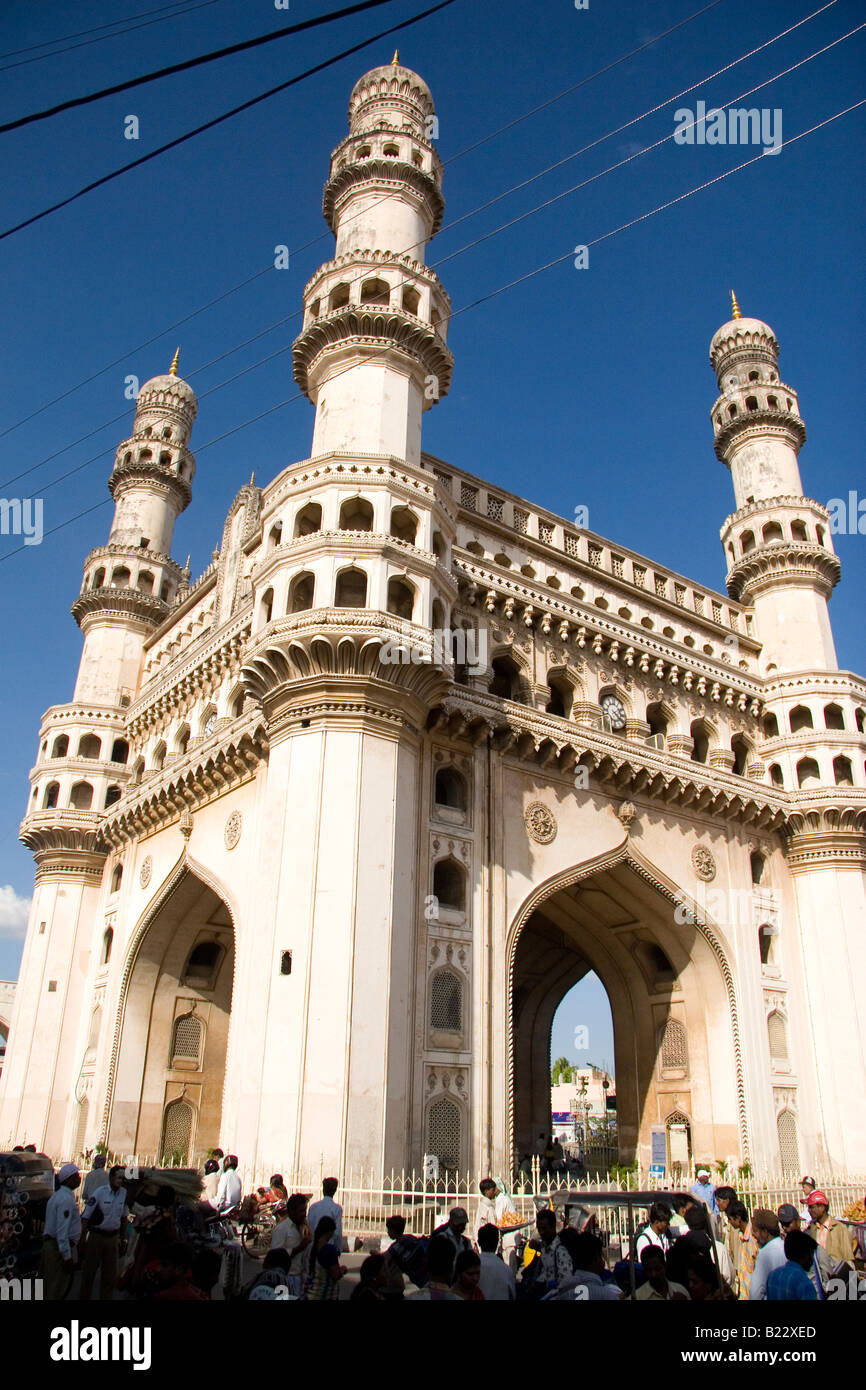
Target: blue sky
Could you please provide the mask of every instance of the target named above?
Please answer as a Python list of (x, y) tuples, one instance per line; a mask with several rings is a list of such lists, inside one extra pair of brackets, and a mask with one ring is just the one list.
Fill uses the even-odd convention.
[[(463, 246), (674, 131), (674, 110), (701, 100), (719, 107), (864, 22), (862, 4), (845, 0), (682, 100), (669, 99), (819, 8), (819, 2), (725, 0), (644, 52), (464, 155), (462, 151), (701, 8), (700, 0), (600, 3), (459, 0), (441, 15), (370, 48), (0, 243), (5, 302), (0, 431), (119, 357), (119, 364), (0, 440), (0, 496), (43, 497), (45, 531), (104, 500), (112, 453), (133, 418), (123, 383), (165, 371), (179, 340), (182, 369), (202, 398), (192, 444), (199, 458), (193, 503), (176, 527), (174, 553), (200, 573), (220, 539), (225, 512), (252, 470), (261, 484), (310, 450), (312, 407), (298, 399), (208, 448), (201, 447), (295, 395), (289, 354), (297, 317), (213, 366), (205, 365), (299, 308), (303, 285), (334, 245), (320, 214), (329, 153), (345, 133), (347, 97), (357, 76), (394, 52), (428, 79), (436, 98), (447, 202), (445, 228), (429, 249), (457, 310), (546, 262), (566, 257), (553, 268), (454, 318), (450, 338), (456, 361), (452, 395), (425, 418), (425, 448), (566, 516), (587, 505), (591, 528), (719, 589), (725, 582), (718, 528), (734, 506), (730, 478), (714, 456), (709, 411), (716, 395), (707, 349), (736, 289), (743, 312), (767, 319), (782, 343), (782, 378), (797, 388), (810, 436), (801, 459), (805, 491), (823, 502), (864, 486), (860, 421), (865, 107), (591, 248), (589, 269), (576, 270), (568, 253), (751, 158), (757, 149), (665, 144), (457, 256)], [(2, 136), (4, 229), (124, 162), (425, 6), (397, 0), (378, 10)], [(16, 839), (43, 710), (72, 696), (81, 637), (69, 613), (86, 552), (106, 539), (112, 511), (106, 505), (3, 562), (18, 539), (0, 536), (5, 754), (0, 767), (0, 978), (15, 977), (20, 950), (20, 901), (31, 892), (33, 861)], [(293, 4), (288, 14), (263, 1), (215, 0), (133, 32), (42, 59), (43, 50), (1, 57), (3, 120), (333, 8), (332, 0)], [(863, 97), (864, 30), (743, 103), (781, 109), (785, 141)], [(7, 2), (0, 12), (0, 55), (158, 7), (159, 0)], [(840, 535), (843, 581), (831, 605), (841, 667), (864, 669), (861, 610), (866, 537)], [(450, 223), (659, 103), (660, 111), (449, 230)], [(167, 326), (271, 263), (278, 243), (295, 249), (289, 270), (272, 270), (175, 331)], [(556, 1018), (554, 1053), (567, 1052), (577, 1015), (563, 1007)], [(60, 450), (66, 451), (9, 487), (5, 481)], [(139, 118), (139, 141), (122, 137), (128, 114)], [(55, 487), (51, 480), (100, 453), (101, 457)], [(118, 415), (124, 417), (73, 448), (68, 445)], [(279, 354), (225, 386), (219, 385), (269, 354)]]

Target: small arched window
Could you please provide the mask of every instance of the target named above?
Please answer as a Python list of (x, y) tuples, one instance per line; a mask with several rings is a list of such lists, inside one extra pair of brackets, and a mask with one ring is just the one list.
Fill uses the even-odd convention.
[(662, 1070), (688, 1070), (688, 1046), (686, 1029), (682, 1022), (676, 1019), (668, 1019), (662, 1032), (659, 1051)]
[(442, 806), (465, 813), (467, 799), (465, 778), (455, 769), (451, 767), (438, 769), (435, 779), (435, 801), (438, 806)]
[(770, 766), (769, 771), (771, 783), (775, 786), (780, 787), (784, 787), (784, 775), (780, 765), (775, 763)]
[(269, 533), (268, 540), (268, 548), (273, 549), (279, 546), (282, 540), (282, 522), (278, 520), (272, 527)]
[(110, 961), (113, 943), (113, 929), (110, 927), (106, 929), (103, 935), (101, 962), (103, 966), (108, 964)]
[(458, 975), (452, 970), (444, 969), (435, 973), (431, 980), (430, 993), (429, 1025), (431, 1029), (453, 1032), (460, 1032), (463, 1027), (463, 984)]
[(74, 784), (71, 790), (69, 803), (70, 807), (80, 810), (89, 810), (92, 808), (93, 796), (93, 786), (88, 782), (82, 781)]
[(571, 714), (574, 693), (571, 684), (562, 676), (554, 674), (549, 676), (547, 681), (549, 696), (545, 708), (547, 713), (566, 719), (570, 718)]
[(350, 300), (350, 288), (348, 283), (342, 283), (334, 287), (329, 296), (329, 310), (334, 311), (348, 305)]
[(166, 751), (166, 746), (164, 741), (160, 740), (157, 744), (153, 752), (151, 760), (151, 768), (154, 770), (162, 770), (165, 761)]
[(393, 509), (391, 514), (390, 531), (391, 535), (411, 544), (415, 545), (419, 521), (416, 514), (408, 507), (402, 506)]
[(491, 664), (492, 674), (489, 686), (489, 692), (497, 697), (519, 702), (521, 693), (520, 672), (516, 661), (508, 655), (502, 655), (494, 658)]
[(302, 573), (293, 580), (290, 587), (288, 613), (293, 614), (312, 609), (314, 596), (314, 577), (312, 573)]
[(765, 866), (765, 860), (763, 855), (757, 851), (753, 851), (750, 856), (750, 862), (752, 883), (756, 886), (761, 884), (763, 878)]
[(186, 1100), (174, 1100), (165, 1108), (163, 1119), (163, 1127), (160, 1150), (163, 1163), (182, 1166), (188, 1161), (194, 1117), (193, 1107)]
[(367, 600), (367, 577), (364, 571), (354, 568), (350, 568), (340, 572), (337, 577), (335, 591), (335, 606), (339, 608), (364, 608)]
[(745, 404), (748, 411), (755, 411), (759, 408), (757, 396), (751, 395), (746, 398)]
[(802, 787), (819, 783), (821, 779), (819, 765), (814, 759), (808, 758), (804, 758), (797, 763), (797, 774), (799, 787)]
[(179, 755), (186, 754), (190, 737), (190, 730), (188, 725), (184, 724), (178, 732), (175, 739), (175, 752)]
[(790, 711), (789, 720), (789, 724), (791, 733), (796, 733), (804, 730), (813, 728), (813, 719), (811, 711), (807, 706), (799, 705)]
[(783, 1014), (776, 1009), (768, 1015), (767, 1026), (771, 1059), (778, 1061), (789, 1061), (787, 1022)]
[(853, 773), (851, 760), (845, 756), (837, 756), (833, 762), (835, 785), (853, 786)]
[(361, 304), (388, 307), (390, 300), (390, 287), (387, 282), (378, 277), (374, 277), (364, 282), (361, 287), (360, 300)]
[(403, 310), (415, 316), (418, 315), (420, 304), (420, 295), (418, 291), (409, 286), (404, 286), (402, 293), (402, 306)]
[(262, 596), (260, 603), (260, 613), (262, 625), (266, 626), (271, 622), (273, 613), (274, 594), (272, 588), (268, 588)]
[(440, 906), (455, 912), (465, 912), (466, 884), (466, 871), (455, 859), (449, 857), (440, 861), (434, 866), (433, 893)]
[(128, 568), (124, 567), (116, 567), (112, 573), (111, 581), (111, 585), (116, 588), (125, 588), (130, 587), (131, 581), (131, 574)]
[(48, 784), (46, 788), (43, 803), (43, 809), (52, 809), (57, 808), (60, 788), (60, 784), (55, 781)]
[(412, 585), (406, 580), (400, 577), (393, 577), (388, 581), (387, 592), (387, 612), (404, 620), (411, 621), (413, 616), (415, 595)]
[(744, 555), (751, 552), (755, 547), (755, 538), (752, 530), (747, 530), (742, 533), (740, 538), (741, 552)]
[(769, 522), (763, 527), (762, 534), (763, 541), (766, 543), (773, 543), (782, 541), (783, 537), (782, 526), (777, 522)]
[(388, 143), (383, 146), (383, 155), (388, 158), (395, 158), (399, 157), (399, 148), (396, 144)]
[(124, 739), (117, 739), (113, 742), (111, 754), (111, 761), (116, 763), (127, 764), (129, 753), (129, 747), (128, 742)]
[(204, 941), (194, 947), (188, 959), (184, 973), (184, 982), (193, 987), (208, 989), (212, 987), (219, 969), (223, 954), (223, 949), (216, 941)]
[(765, 739), (771, 739), (779, 736), (779, 729), (777, 717), (775, 713), (766, 713), (763, 718), (762, 723), (762, 731)]
[(118, 863), (113, 869), (111, 883), (111, 894), (116, 893), (121, 886), (123, 874), (123, 867), (122, 863)]
[(762, 965), (769, 966), (774, 964), (774, 945), (776, 937), (776, 929), (768, 924), (762, 924), (758, 930), (760, 959)]
[(693, 743), (691, 755), (692, 760), (699, 763), (705, 764), (708, 759), (710, 732), (702, 720), (694, 720), (689, 728)]
[(110, 785), (107, 789), (104, 804), (106, 809), (113, 805), (121, 799), (121, 790), (119, 786), (115, 785)]
[(101, 740), (94, 735), (89, 734), (82, 737), (79, 742), (78, 755), (79, 758), (96, 759), (100, 758), (101, 748)]
[(200, 1063), (204, 1030), (202, 1022), (193, 1012), (177, 1017), (174, 1023), (170, 1056), (172, 1065), (179, 1061), (193, 1061), (197, 1067)]
[(738, 734), (731, 739), (731, 749), (734, 754), (734, 764), (732, 770), (735, 775), (744, 776), (751, 753), (750, 745), (743, 735)]
[(311, 502), (302, 507), (296, 516), (294, 533), (296, 538), (319, 532), (322, 524), (322, 509), (320, 504)]
[(794, 540), (800, 542), (808, 542), (808, 537), (807, 527), (803, 521), (794, 521), (791, 525), (791, 533)]
[(369, 501), (360, 497), (354, 497), (344, 502), (340, 509), (339, 529), (347, 531), (362, 532), (371, 532), (373, 527), (373, 508)]
[(143, 757), (139, 757), (133, 765), (132, 774), (132, 780), (134, 785), (140, 784), (144, 773), (145, 765)]
[(858, 732), (863, 733), (866, 728), (866, 711), (861, 707), (857, 707), (855, 711), (855, 724)]
[(105, 578), (105, 568), (98, 568), (94, 573), (91, 586), (93, 588), (99, 588), (103, 586)]
[(845, 723), (842, 708), (833, 702), (824, 707), (824, 720), (825, 728), (829, 730), (845, 730)]
[(68, 752), (69, 740), (67, 735), (60, 735), (55, 740), (51, 754), (51, 758), (61, 758), (66, 757)]

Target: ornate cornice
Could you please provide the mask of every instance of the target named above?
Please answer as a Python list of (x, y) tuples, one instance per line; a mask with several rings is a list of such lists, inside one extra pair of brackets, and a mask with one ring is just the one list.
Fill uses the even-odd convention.
[(159, 721), (173, 716), (184, 700), (194, 700), (208, 688), (208, 692), (216, 687), (226, 672), (234, 671), (239, 663), (240, 655), (251, 628), (250, 604), (245, 610), (238, 613), (216, 633), (204, 634), (207, 640), (193, 646), (188, 653), (169, 663), (167, 671), (146, 684), (142, 692), (128, 709), (128, 727), (130, 739), (139, 737), (158, 725)]
[(824, 521), (829, 531), (830, 517), (826, 508), (815, 500), (801, 495), (791, 496), (785, 495), (761, 499), (748, 503), (727, 517), (720, 530), (720, 537), (724, 538), (729, 529), (741, 522), (767, 514), (771, 515), (781, 511), (790, 512), (800, 516), (805, 512)]
[(405, 461), (388, 456), (357, 453), (347, 454), (329, 453), (286, 470), (266, 489), (265, 510), (269, 519), (277, 506), (293, 491), (306, 490), (317, 485), (328, 485), (348, 483), (358, 486), (373, 484), (400, 490), (413, 500), (412, 494), (421, 493), (424, 505), (436, 508), (447, 516), (453, 528), (456, 522), (456, 514), (450, 497), (435, 476), (426, 468), (414, 468)]
[(323, 263), (306, 284), (303, 293), (304, 304), (313, 296), (313, 290), (322, 280), (341, 269), (356, 270), (360, 265), (381, 266), (410, 272), (413, 278), (421, 280), (435, 288), (445, 305), (450, 309), (451, 300), (438, 275), (432, 268), (408, 254), (401, 254), (386, 250), (379, 250), (366, 248), (348, 253)]
[(350, 304), (313, 320), (295, 340), (292, 351), (294, 379), (305, 394), (310, 395), (312, 373), (322, 355), (337, 349), (355, 348), (364, 357), (374, 351), (400, 354), (427, 376), (436, 376), (438, 384), (438, 400), (449, 391), (453, 368), (453, 356), (440, 335), (431, 325), (402, 309)]
[(333, 233), (338, 233), (339, 207), (350, 193), (361, 190), (391, 192), (397, 184), (414, 194), (418, 201), (425, 206), (431, 223), (429, 239), (435, 236), (441, 228), (445, 203), (443, 194), (433, 175), (411, 164), (392, 158), (371, 158), (359, 163), (348, 163), (331, 176), (325, 186), (323, 197), (323, 215)]
[[(721, 462), (730, 464), (729, 455), (734, 444), (741, 443), (752, 435), (764, 439), (778, 439), (789, 444), (797, 453), (807, 438), (805, 423), (800, 416), (777, 408), (761, 407), (756, 410), (749, 410), (730, 418), (719, 428), (714, 441), (715, 452)], [(773, 383), (774, 391), (778, 384)]]
[[(188, 479), (176, 473), (169, 472), (155, 460), (148, 461), (133, 459), (128, 463), (117, 462), (107, 482), (113, 499), (129, 486), (139, 483), (145, 483), (175, 497), (178, 511), (182, 511), (190, 504), (192, 493), (191, 484)], [(159, 448), (160, 440), (149, 441), (155, 449)], [(186, 456), (188, 452), (183, 449), (182, 453)]]
[(828, 599), (841, 574), (841, 565), (837, 556), (815, 542), (778, 541), (761, 544), (736, 561), (727, 574), (727, 585), (732, 597), (751, 604), (758, 595), (781, 584), (816, 588)]
[(154, 595), (148, 595), (136, 589), (104, 586), (83, 591), (73, 603), (70, 610), (82, 630), (92, 621), (99, 618), (131, 619), (136, 620), (149, 627), (155, 628), (170, 612), (169, 605)]
[(66, 855), (71, 851), (77, 851), (90, 856), (107, 853), (101, 841), (101, 825), (102, 817), (99, 812), (78, 810), (73, 808), (55, 808), (39, 811), (26, 815), (19, 828), (19, 838), (36, 856), (58, 851)]

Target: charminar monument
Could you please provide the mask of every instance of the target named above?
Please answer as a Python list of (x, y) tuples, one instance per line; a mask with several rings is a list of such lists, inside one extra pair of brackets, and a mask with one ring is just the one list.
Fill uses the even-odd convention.
[(780, 379), (779, 345), (769, 325), (734, 308), (709, 345), (719, 392), (710, 412), (716, 458), (731, 474), (733, 509), (721, 526), (726, 592), (716, 592), (422, 450), (422, 418), (450, 389), (449, 295), (424, 258), (444, 211), (430, 89), (398, 60), (363, 75), (350, 95), (349, 132), (333, 153), (322, 206), (337, 246), (306, 287), (293, 376), (316, 409), (311, 452), (263, 486), (240, 486), (212, 564), (196, 581), (171, 556), (174, 521), (193, 500), (195, 395), (173, 366), (144, 385), (108, 482), (116, 507), (108, 540), (88, 555), (73, 611), (84, 641), (73, 697), (44, 713), (21, 837), (36, 859), (35, 891), (0, 1089), (0, 1145), (24, 1141), (66, 1158), (103, 1141), (121, 1155), (175, 1154), (193, 1162), (217, 1143), (261, 1168), (409, 1168), (434, 1153), (446, 1168), (505, 1170), (548, 1124), (551, 1019), (566, 993), (590, 970), (604, 983), (613, 1013), (620, 1158), (649, 1160), (651, 1128), (664, 1127), (671, 1161), (726, 1156), (759, 1169), (859, 1170), (866, 1154), (866, 680), (838, 669), (827, 605), (840, 573), (826, 508), (804, 495), (797, 458), (807, 435), (795, 388)]

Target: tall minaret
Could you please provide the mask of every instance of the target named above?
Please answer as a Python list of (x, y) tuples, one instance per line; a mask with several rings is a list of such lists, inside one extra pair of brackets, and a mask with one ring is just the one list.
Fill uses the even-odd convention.
[(74, 699), (113, 704), (135, 697), (143, 640), (166, 615), (184, 579), (184, 571), (169, 557), (176, 518), (189, 504), (196, 462), (188, 446), (198, 404), (192, 388), (177, 375), (177, 352), (168, 373), (148, 380), (138, 393), (133, 434), (118, 446), (109, 485), (116, 506), (108, 544), (91, 552), (85, 562), (83, 588), (72, 609), (85, 637)]
[(778, 344), (771, 327), (758, 319), (743, 317), (732, 291), (732, 318), (712, 337), (710, 356), (721, 393), (712, 410), (716, 454), (731, 470), (737, 509), (722, 526), (721, 537), (729, 567), (727, 582), (731, 596), (754, 606), (757, 628), (763, 645), (765, 674), (838, 669), (828, 610), (828, 600), (840, 574), (840, 564), (833, 550), (829, 514), (823, 506), (803, 495), (797, 457), (807, 435), (795, 390), (779, 379)]
[(13, 1034), (29, 1041), (15, 1049), (4, 1071), (0, 1104), (0, 1143), (10, 1134), (27, 1137), (47, 1152), (68, 1154), (80, 1148), (84, 1138), (74, 1130), (73, 1115), (86, 1115), (92, 1075), (82, 1065), (80, 1028), (88, 996), (89, 964), (105, 933), (104, 904), (120, 883), (121, 865), (111, 863), (100, 831), (106, 809), (119, 800), (129, 776), (126, 708), (137, 695), (144, 641), (167, 615), (188, 574), (169, 557), (174, 522), (190, 501), (195, 462), (187, 446), (197, 407), (193, 390), (177, 376), (177, 355), (168, 374), (150, 379), (138, 394), (133, 434), (119, 446), (109, 483), (116, 510), (107, 544), (92, 551), (85, 561), (83, 586), (72, 608), (85, 640), (72, 702), (53, 706), (43, 715), (38, 759), (30, 774), (31, 790), (19, 836), (37, 860), (36, 879), (12, 1025)]
[(435, 126), (434, 102), (428, 86), (416, 73), (400, 65), (397, 53), (391, 65), (368, 71), (354, 87), (349, 104), (350, 133), (332, 154), (322, 211), (337, 239), (335, 258), (321, 267), (304, 291), (304, 327), (293, 347), (294, 378), (316, 407), (312, 456), (335, 452), (393, 456), (420, 464), (422, 414), (448, 392), (453, 362), (445, 341), (451, 302), (434, 272), (425, 266), (425, 246), (440, 228), (444, 206), (441, 162), (431, 139)]

